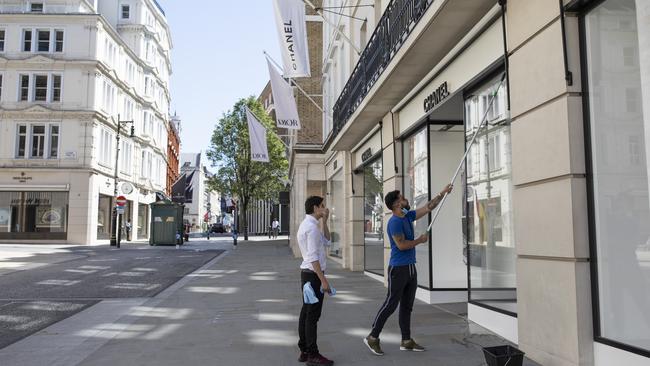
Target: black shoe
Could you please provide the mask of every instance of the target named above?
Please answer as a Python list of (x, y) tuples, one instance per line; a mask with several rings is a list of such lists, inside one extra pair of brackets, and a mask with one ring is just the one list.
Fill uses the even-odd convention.
[(312, 355), (310, 356), (307, 361), (306, 365), (309, 366), (331, 366), (335, 363), (333, 361), (328, 359), (321, 355), (322, 354), (316, 353), (318, 354)]
[(298, 359), (298, 362), (306, 362), (308, 359), (308, 354), (305, 352), (301, 352)]

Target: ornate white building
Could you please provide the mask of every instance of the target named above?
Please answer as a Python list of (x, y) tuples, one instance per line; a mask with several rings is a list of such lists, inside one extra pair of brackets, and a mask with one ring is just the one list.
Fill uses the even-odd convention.
[[(169, 88), (171, 37), (163, 10), (155, 0), (37, 1), (0, 0), (0, 241), (37, 242), (41, 241), (86, 244), (109, 239), (117, 159), (119, 194), (126, 196), (125, 222), (129, 218), (133, 226), (133, 239), (147, 239), (149, 232), (149, 204), (156, 200), (156, 193), (165, 191), (168, 111), (170, 102)], [(118, 160), (116, 136), (119, 124), (121, 132)]]

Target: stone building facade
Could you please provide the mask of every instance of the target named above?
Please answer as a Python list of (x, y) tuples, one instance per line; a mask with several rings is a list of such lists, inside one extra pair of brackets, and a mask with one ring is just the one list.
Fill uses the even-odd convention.
[[(157, 193), (165, 190), (169, 93), (171, 34), (162, 8), (154, 0), (102, 1), (52, 1), (0, 1), (0, 78), (1, 82), (0, 109), (0, 235), (1, 241), (87, 244), (109, 239), (111, 231), (111, 212), (114, 205), (114, 190), (127, 198), (124, 221), (131, 219), (134, 239), (147, 239), (149, 234), (149, 204), (155, 201)], [(121, 138), (119, 147), (115, 136), (119, 130)]]
[[(417, 246), (418, 299), (430, 303), (467, 302), (469, 319), (516, 343), (530, 358), (544, 365), (648, 365), (650, 354), (650, 318), (646, 315), (650, 300), (648, 165), (649, 156), (650, 3), (637, 0), (507, 0), (426, 0), (376, 0), (371, 8), (359, 0), (337, 10), (352, 17), (329, 14), (323, 32), (323, 91), (325, 107), (323, 149), (313, 157), (323, 156), (324, 165), (308, 164), (301, 173), (325, 171), (326, 186), (312, 185), (313, 192), (324, 188), (331, 214), (330, 227), (334, 239), (329, 256), (346, 267), (385, 282), (391, 245), (384, 232), (390, 214), (381, 199), (388, 191), (399, 190), (417, 207), (435, 196), (461, 166), (453, 190), (432, 229), (428, 244)], [(425, 232), (433, 215), (415, 222), (416, 234)], [(339, 1), (324, 1), (323, 6), (340, 7)], [(354, 46), (329, 24), (333, 24)]]

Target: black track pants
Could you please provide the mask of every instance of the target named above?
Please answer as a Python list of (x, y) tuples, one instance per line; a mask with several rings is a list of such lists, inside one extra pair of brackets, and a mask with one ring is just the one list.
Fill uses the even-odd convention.
[(399, 266), (388, 266), (388, 291), (386, 300), (382, 305), (374, 320), (372, 327), (371, 335), (378, 338), (386, 321), (395, 310), (399, 304), (400, 308), (399, 313), (399, 323), (402, 335), (402, 340), (407, 340), (411, 338), (410, 329), (410, 321), (417, 288), (417, 272), (414, 264)]

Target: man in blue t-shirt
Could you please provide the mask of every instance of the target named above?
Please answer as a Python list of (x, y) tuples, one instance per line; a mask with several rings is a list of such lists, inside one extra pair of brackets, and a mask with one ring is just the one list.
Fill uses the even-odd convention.
[(411, 338), (410, 329), (410, 319), (417, 288), (416, 253), (415, 247), (419, 244), (428, 242), (428, 237), (426, 233), (414, 238), (413, 222), (432, 211), (441, 202), (445, 195), (452, 191), (452, 185), (447, 185), (441, 192), (424, 206), (411, 212), (408, 202), (398, 190), (390, 192), (385, 196), (385, 204), (393, 212), (387, 224), (387, 231), (391, 247), (391, 255), (388, 268), (388, 291), (386, 299), (376, 316), (372, 326), (372, 331), (363, 341), (375, 355), (383, 355), (380, 345), (379, 336), (384, 325), (389, 317), (400, 304), (399, 321), (402, 337), (400, 350), (420, 352), (426, 350)]

